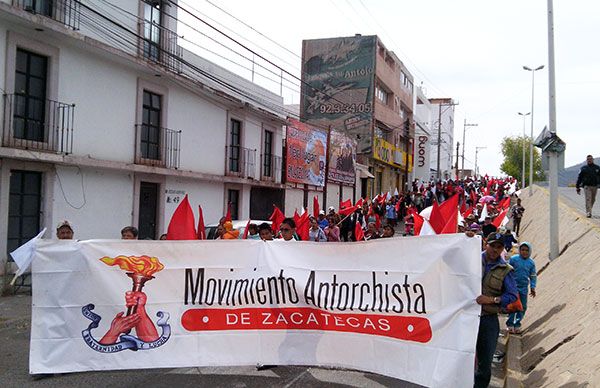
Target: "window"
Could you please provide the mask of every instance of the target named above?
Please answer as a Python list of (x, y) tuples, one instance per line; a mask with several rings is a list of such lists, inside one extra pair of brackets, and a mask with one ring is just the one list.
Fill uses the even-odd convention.
[(264, 151), (263, 158), (263, 175), (266, 177), (272, 177), (272, 159), (273, 153), (272, 155), (273, 139), (273, 132), (266, 130), (264, 133), (264, 142), (263, 147)]
[(384, 91), (381, 87), (377, 86), (376, 89), (376, 95), (377, 99), (385, 105), (389, 104), (388, 103), (388, 99), (389, 95), (385, 90)]
[(163, 0), (143, 0), (144, 14), (144, 25), (143, 38), (144, 36), (143, 53), (144, 57), (153, 60), (158, 61), (160, 57), (161, 41), (161, 35)]
[(23, 9), (29, 12), (46, 16), (52, 16), (52, 13), (54, 0), (21, 0), (22, 2)]
[(15, 92), (13, 122), (13, 134), (14, 138), (44, 142), (45, 134), (46, 96), (47, 70), (48, 58), (22, 49), (17, 49), (16, 58), (15, 85)]
[(161, 120), (161, 96), (157, 94), (144, 90), (143, 95), (142, 126), (140, 135), (141, 137), (141, 156), (146, 159), (161, 160), (160, 148)]
[(240, 172), (240, 167), (241, 162), (240, 158), (241, 154), (241, 121), (235, 119), (231, 119), (230, 122), (229, 145), (230, 150), (229, 155), (229, 171), (234, 172)]
[(40, 229), (41, 207), (42, 179), (42, 173), (38, 172), (13, 170), (12, 169), (10, 178), (9, 199), (9, 209), (7, 241), (8, 252), (12, 251), (38, 234)]
[(227, 190), (227, 195), (228, 203), (230, 207), (232, 220), (238, 220), (239, 218), (239, 190), (236, 190), (231, 189)]

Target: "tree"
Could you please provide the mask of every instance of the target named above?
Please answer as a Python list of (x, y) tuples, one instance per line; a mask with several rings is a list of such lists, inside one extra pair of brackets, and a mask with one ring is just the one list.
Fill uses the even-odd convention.
[[(523, 155), (523, 145), (525, 145), (525, 183), (520, 186), (525, 187), (530, 184), (529, 179), (529, 164), (530, 166), (529, 147), (531, 142), (528, 137), (519, 136), (517, 137), (504, 137), (502, 143), (502, 152), (504, 159), (500, 167), (502, 172), (516, 178), (521, 182)], [(534, 162), (533, 177), (534, 181), (541, 181), (545, 180), (545, 174), (542, 168), (541, 156), (539, 150), (534, 146)]]

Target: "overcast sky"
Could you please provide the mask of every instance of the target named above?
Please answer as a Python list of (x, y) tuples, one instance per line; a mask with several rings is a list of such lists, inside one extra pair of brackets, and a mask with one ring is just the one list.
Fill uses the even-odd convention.
[[(455, 141), (462, 141), (463, 119), (479, 126), (467, 130), (465, 168), (472, 168), (475, 156), (475, 146), (488, 147), (479, 154), (480, 173), (499, 174), (502, 160), (500, 145), (503, 137), (522, 134), (524, 121), (516, 112), (528, 113), (531, 109), (531, 73), (522, 69), (523, 64), (533, 68), (545, 64), (544, 70), (536, 72), (535, 87), (534, 130), (535, 136), (548, 123), (547, 2), (543, 0), (505, 0), (501, 2), (482, 0), (313, 0), (294, 1), (255, 0), (209, 0), (180, 0), (181, 5), (258, 52), (299, 77), (302, 39), (376, 34), (407, 66), (415, 78), (415, 87), (422, 84), (428, 97), (450, 97), (459, 102), (455, 118)], [(600, 3), (593, 0), (555, 0), (555, 35), (557, 114), (557, 133), (567, 144), (565, 166), (583, 161), (588, 153), (600, 157), (600, 134), (597, 115), (600, 103), (596, 89), (600, 87), (600, 50), (596, 49), (600, 31)], [(183, 15), (180, 10), (180, 20), (189, 22), (196, 31), (180, 24), (179, 31), (189, 42), (181, 43), (204, 56), (251, 78), (252, 54), (229, 42), (228, 46), (239, 54), (219, 46), (211, 38), (225, 44), (227, 39), (197, 21)], [(260, 61), (255, 57), (255, 80), (279, 94), (279, 69), (259, 67)], [(299, 103), (298, 81), (286, 82), (282, 92), (286, 103)], [(220, 7), (240, 20), (236, 20), (214, 6)], [(226, 58), (220, 58), (208, 52), (206, 48)], [(530, 134), (530, 123), (527, 117), (526, 132)]]

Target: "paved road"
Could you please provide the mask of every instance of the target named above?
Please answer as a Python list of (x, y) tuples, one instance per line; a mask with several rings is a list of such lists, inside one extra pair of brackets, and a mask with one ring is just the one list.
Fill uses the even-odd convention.
[[(307, 367), (296, 367), (282, 366), (260, 372), (253, 367), (212, 367), (116, 371), (75, 373), (51, 376), (35, 381), (28, 373), (28, 363), (31, 305), (31, 296), (18, 294), (17, 295), (0, 297), (0, 341), (2, 353), (0, 360), (0, 388), (23, 387), (149, 387), (262, 387), (390, 387), (411, 388), (420, 386), (403, 381), (379, 375), (355, 371)], [(490, 387), (503, 387), (502, 364), (493, 364), (494, 376)]]
[[(563, 187), (559, 188), (560, 199), (567, 205), (575, 209), (583, 215), (581, 216), (585, 216), (585, 199), (584, 194), (582, 189), (581, 195), (577, 195), (575, 188)], [(597, 200), (592, 212), (592, 217), (593, 221), (600, 223), (600, 198), (597, 197)]]

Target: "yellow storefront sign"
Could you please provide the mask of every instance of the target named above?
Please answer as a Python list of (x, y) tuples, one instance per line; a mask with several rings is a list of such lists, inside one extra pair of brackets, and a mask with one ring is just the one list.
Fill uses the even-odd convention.
[[(380, 138), (375, 137), (374, 141), (373, 156), (376, 159), (387, 164), (395, 166), (400, 166), (404, 169), (406, 166), (406, 159), (407, 153), (401, 149), (397, 148), (392, 144)], [(412, 169), (412, 155), (408, 154), (408, 159), (409, 173)]]

